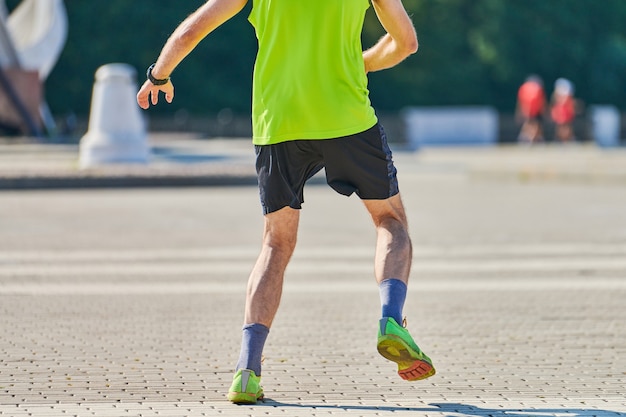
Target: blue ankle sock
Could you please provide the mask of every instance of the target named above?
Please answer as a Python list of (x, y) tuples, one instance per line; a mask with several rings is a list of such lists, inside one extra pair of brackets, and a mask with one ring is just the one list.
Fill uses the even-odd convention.
[(249, 369), (254, 371), (257, 376), (261, 376), (261, 366), (262, 354), (265, 342), (269, 332), (269, 328), (261, 324), (247, 324), (243, 328), (242, 342), (240, 355), (236, 366), (236, 370), (243, 369)]
[(379, 287), (382, 310), (382, 317), (390, 317), (395, 319), (397, 323), (401, 325), (403, 320), (402, 312), (407, 292), (407, 287), (405, 283), (397, 279), (386, 279), (380, 283)]

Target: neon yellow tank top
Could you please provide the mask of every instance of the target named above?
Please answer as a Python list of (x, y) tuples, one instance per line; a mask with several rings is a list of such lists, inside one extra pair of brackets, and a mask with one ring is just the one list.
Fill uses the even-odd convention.
[(259, 45), (254, 72), (252, 109), (253, 141), (257, 146), (299, 139), (327, 139), (350, 135), (367, 130), (378, 121), (370, 102), (362, 55), (361, 34), (364, 17), (369, 4), (369, 0), (254, 0), (249, 20), (255, 29)]

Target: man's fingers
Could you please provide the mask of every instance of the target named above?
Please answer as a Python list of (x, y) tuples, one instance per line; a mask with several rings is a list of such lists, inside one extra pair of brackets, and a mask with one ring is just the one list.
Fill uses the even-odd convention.
[(144, 84), (137, 94), (137, 95), (136, 99), (138, 104), (141, 108), (146, 109), (149, 107), (148, 98), (147, 96), (148, 94), (145, 84)]
[(173, 102), (174, 94), (174, 87), (171, 81), (166, 84), (162, 86), (161, 85), (160, 91), (163, 91), (165, 96), (165, 100), (169, 103)]
[(141, 109), (147, 109), (148, 105), (147, 100), (146, 100), (141, 96), (138, 94), (137, 98), (137, 102)]
[(158, 104), (160, 91), (164, 91), (166, 102), (171, 103), (174, 98), (174, 90), (173, 85), (169, 84), (161, 87), (154, 86), (146, 82), (139, 91), (137, 95), (137, 102), (139, 106), (143, 109), (148, 109), (151, 105), (155, 106)]

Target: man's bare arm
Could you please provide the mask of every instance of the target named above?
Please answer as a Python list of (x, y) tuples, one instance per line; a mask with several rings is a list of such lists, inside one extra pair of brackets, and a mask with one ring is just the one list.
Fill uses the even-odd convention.
[(416, 33), (413, 24), (404, 7), (401, 0), (372, 0), (374, 8), (380, 22), (387, 33), (372, 47), (363, 53), (366, 72), (371, 72), (393, 67), (418, 50), (418, 43)]
[[(204, 38), (215, 29), (241, 11), (248, 0), (209, 0), (183, 21), (174, 31), (165, 44), (152, 70), (153, 77), (157, 79), (166, 79), (183, 60), (198, 44)], [(137, 95), (137, 101), (140, 107), (147, 109), (151, 103), (157, 105), (159, 91), (163, 91), (167, 102), (171, 102), (174, 97), (174, 89), (171, 82), (157, 87), (149, 81), (145, 81)]]

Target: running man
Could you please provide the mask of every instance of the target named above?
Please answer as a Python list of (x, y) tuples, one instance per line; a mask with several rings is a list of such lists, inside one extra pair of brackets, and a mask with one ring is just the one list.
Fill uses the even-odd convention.
[[(399, 192), (396, 170), (384, 131), (369, 101), (367, 73), (393, 67), (415, 52), (418, 46), (414, 27), (400, 0), (372, 0), (374, 10), (387, 33), (370, 49), (362, 51), (361, 35), (365, 14), (371, 0), (254, 0), (249, 20), (255, 29), (259, 46), (254, 71), (252, 108), (253, 138), (261, 203), (264, 216), (264, 232), (261, 252), (249, 278), (240, 355), (227, 397), (231, 402), (253, 404), (263, 399), (263, 390), (260, 385), (262, 352), (280, 301), (285, 270), (295, 248), (304, 183), (324, 167), (329, 185), (339, 193), (348, 196), (356, 192), (371, 215), (377, 234), (375, 275), (380, 291), (382, 314), (378, 327), (378, 350), (382, 356), (397, 364), (400, 377), (409, 381), (424, 379), (435, 374), (431, 360), (422, 352), (403, 325), (403, 311), (412, 257), (412, 248), (405, 211)], [(144, 109), (157, 104), (159, 92), (164, 92), (166, 101), (171, 102), (175, 95), (170, 76), (178, 64), (211, 32), (243, 9), (248, 0), (209, 0), (185, 20), (168, 39), (157, 60), (147, 71), (148, 78), (137, 95), (138, 104)]]

